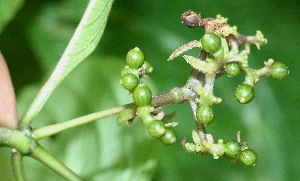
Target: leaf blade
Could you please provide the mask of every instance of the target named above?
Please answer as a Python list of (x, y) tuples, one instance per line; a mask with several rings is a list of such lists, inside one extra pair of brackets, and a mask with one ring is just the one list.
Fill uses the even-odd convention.
[(28, 126), (32, 120), (40, 110), (55, 89), (64, 78), (95, 49), (100, 40), (102, 36), (107, 22), (107, 18), (113, 4), (113, 0), (107, 0), (103, 1), (99, 0), (91, 0), (76, 30), (69, 43), (52, 74), (35, 99), (24, 116), (20, 125), (22, 129)]

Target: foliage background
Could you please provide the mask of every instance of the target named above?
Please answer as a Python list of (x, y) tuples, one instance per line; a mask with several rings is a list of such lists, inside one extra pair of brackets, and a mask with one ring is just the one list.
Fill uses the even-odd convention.
[[(130, 99), (118, 84), (119, 72), (124, 64), (124, 57), (128, 50), (136, 46), (143, 50), (147, 60), (153, 65), (155, 71), (151, 74), (152, 86), (156, 93), (166, 91), (174, 86), (183, 85), (191, 69), (180, 57), (170, 62), (165, 61), (170, 53), (181, 45), (195, 39), (200, 39), (204, 30), (186, 28), (181, 23), (180, 17), (183, 12), (190, 9), (202, 13), (203, 17), (215, 17), (218, 13), (229, 18), (229, 24), (237, 26), (240, 33), (251, 35), (258, 29), (262, 31), (269, 42), (258, 51), (253, 46), (250, 58), (251, 66), (258, 68), (269, 58), (285, 62), (290, 69), (290, 76), (284, 80), (278, 81), (268, 78), (262, 78), (256, 88), (254, 101), (247, 105), (239, 105), (234, 99), (234, 88), (243, 81), (243, 75), (231, 80), (225, 76), (217, 80), (215, 93), (224, 99), (222, 104), (215, 106), (216, 116), (215, 123), (208, 127), (208, 132), (213, 134), (216, 139), (221, 138), (228, 140), (234, 139), (237, 131), (241, 130), (242, 138), (260, 155), (256, 167), (246, 167), (240, 164), (232, 164), (225, 157), (214, 161), (211, 156), (203, 158), (199, 155), (186, 154), (179, 143), (185, 135), (190, 141), (191, 130), (195, 129), (192, 114), (187, 103), (167, 107), (166, 112), (178, 111), (173, 121), (179, 121), (180, 125), (176, 127), (179, 141), (175, 146), (163, 146), (143, 133), (147, 131), (138, 123), (129, 128), (125, 125), (117, 128), (115, 118), (72, 130), (44, 141), (42, 145), (87, 179), (94, 180), (109, 178), (113, 180), (131, 180), (135, 179), (144, 180), (287, 180), (297, 180), (300, 175), (299, 139), (300, 125), (298, 121), (300, 114), (300, 88), (298, 71), (297, 50), (300, 44), (299, 1), (269, 1), (265, 0), (215, 1), (202, 0), (180, 1), (145, 1), (123, 1), (115, 0), (104, 35), (96, 51), (80, 66), (76, 69), (54, 94), (33, 125), (35, 127), (69, 119), (82, 115), (130, 102)], [(60, 1), (51, 0), (45, 1), (25, 1), (20, 10), (0, 33), (0, 49), (7, 61), (18, 98), (20, 116), (28, 106), (42, 84), (50, 74), (68, 42), (84, 11), (87, 1), (76, 0)], [(44, 178), (59, 180), (60, 178), (34, 160), (25, 158), (23, 165), (27, 167), (26, 177), (32, 180), (38, 179), (42, 174)], [(9, 149), (0, 149), (0, 180), (12, 180)], [(190, 53), (196, 54), (197, 50)]]

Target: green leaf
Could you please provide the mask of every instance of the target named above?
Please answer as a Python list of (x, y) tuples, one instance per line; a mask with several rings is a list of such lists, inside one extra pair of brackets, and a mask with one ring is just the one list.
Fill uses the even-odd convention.
[(114, 0), (107, 0), (103, 1), (99, 0), (91, 0), (76, 30), (68, 45), (58, 63), (53, 73), (35, 99), (29, 109), (25, 114), (22, 120), (21, 127), (26, 127), (31, 121), (34, 116), (38, 113), (54, 90), (61, 81), (81, 62), (94, 50), (101, 38), (104, 30), (113, 1)]
[[(40, 141), (42, 146), (52, 154), (62, 161), (76, 173), (88, 180), (151, 180), (157, 164), (159, 141), (150, 137), (146, 129), (141, 120), (136, 119), (129, 128), (126, 124), (119, 126), (117, 124), (117, 116), (116, 116), (71, 129), (62, 133)], [(128, 93), (119, 83), (120, 75), (115, 70), (121, 70), (125, 62), (115, 58), (87, 58), (89, 59), (73, 72), (72, 76), (67, 77), (61, 85), (57, 89), (46, 104), (44, 108), (36, 118), (40, 122), (34, 122), (32, 126), (35, 128), (68, 120), (80, 116), (122, 105), (132, 102), (132, 98)], [(42, 177), (48, 180), (58, 180), (60, 177), (52, 173), (52, 171), (32, 160), (25, 159), (24, 165), (26, 178), (29, 180), (37, 180)], [(22, 92), (18, 100), (20, 113), (24, 112), (38, 90), (39, 86), (35, 85), (27, 88)], [(145, 83), (151, 87), (154, 86), (147, 81)]]
[(9, 21), (13, 19), (18, 10), (22, 7), (24, 0), (12, 0), (14, 1), (8, 0), (1, 0), (0, 3), (0, 34)]

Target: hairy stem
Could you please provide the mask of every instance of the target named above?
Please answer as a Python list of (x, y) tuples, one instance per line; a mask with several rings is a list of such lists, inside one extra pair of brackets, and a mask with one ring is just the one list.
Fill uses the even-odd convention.
[(172, 89), (171, 90), (158, 95), (153, 97), (151, 104), (152, 106), (157, 107), (161, 107), (165, 106), (169, 104), (178, 104), (191, 99), (195, 99), (197, 96), (196, 94), (192, 89), (187, 86), (182, 86), (184, 87), (176, 87)]
[(74, 181), (81, 181), (82, 179), (66, 166), (45, 150), (40, 146), (37, 146), (34, 150), (30, 156), (34, 158), (47, 166), (55, 172), (60, 175), (67, 180)]

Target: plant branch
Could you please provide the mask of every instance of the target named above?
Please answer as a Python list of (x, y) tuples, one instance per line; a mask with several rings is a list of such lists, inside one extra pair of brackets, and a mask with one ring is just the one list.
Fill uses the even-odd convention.
[(151, 105), (156, 108), (165, 106), (169, 104), (178, 104), (188, 100), (197, 98), (197, 94), (188, 86), (185, 86), (181, 87), (176, 87), (168, 91), (153, 97), (152, 100)]
[(33, 151), (31, 155), (29, 155), (47, 166), (55, 172), (60, 175), (67, 180), (74, 181), (81, 181), (82, 179), (66, 166), (61, 162), (58, 160), (48, 152), (38, 145)]
[(98, 120), (104, 118), (119, 114), (121, 112), (127, 107), (128, 107), (128, 105), (124, 105), (124, 106), (117, 107), (110, 109), (94, 113), (90, 114), (80, 117), (61, 123), (56, 124), (47, 126), (40, 128), (37, 129), (33, 131), (34, 138), (35, 140), (39, 140), (46, 137), (51, 136), (55, 134), (59, 133), (68, 129), (72, 128)]
[(12, 151), (12, 160), (13, 172), (15, 177), (17, 181), (23, 181), (25, 180), (24, 177), (22, 165), (21, 160), (22, 162), (22, 154), (20, 152), (13, 148)]

